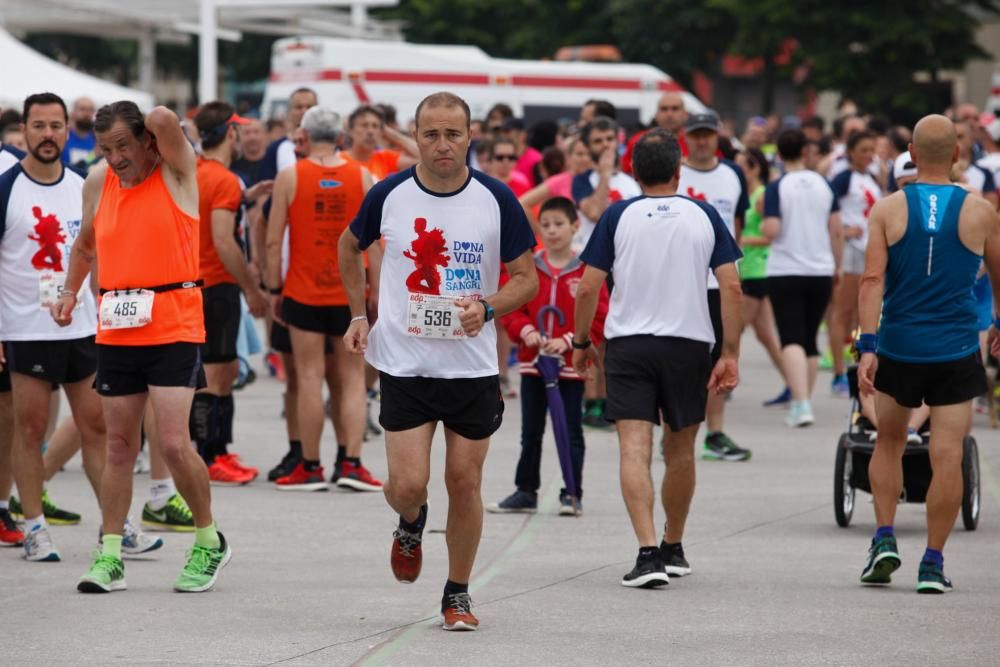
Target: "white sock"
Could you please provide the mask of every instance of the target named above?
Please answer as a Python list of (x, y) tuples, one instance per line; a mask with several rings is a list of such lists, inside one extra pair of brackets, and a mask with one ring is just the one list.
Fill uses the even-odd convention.
[(47, 528), (46, 522), (43, 514), (35, 518), (25, 518), (24, 523), (26, 532), (29, 532), (35, 529), (36, 527), (41, 528)]
[(0, 510), (9, 510), (9, 500), (4, 499), (6, 500), (0, 500)]
[(172, 496), (176, 494), (176, 489), (172, 478), (168, 478), (160, 480), (151, 480), (150, 489), (150, 507), (154, 510), (159, 510), (164, 507)]

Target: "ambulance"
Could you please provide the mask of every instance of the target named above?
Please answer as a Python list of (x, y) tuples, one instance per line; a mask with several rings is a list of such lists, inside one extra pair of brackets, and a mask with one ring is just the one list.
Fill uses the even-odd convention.
[(541, 120), (574, 121), (586, 99), (607, 99), (617, 106), (619, 122), (625, 125), (651, 122), (659, 98), (665, 90), (681, 92), (689, 112), (705, 110), (704, 105), (663, 71), (646, 64), (511, 60), (493, 58), (477, 47), (463, 46), (420, 45), (394, 41), (355, 40), (323, 37), (294, 37), (277, 40), (273, 45), (271, 71), (262, 106), (262, 116), (283, 118), (289, 95), (300, 86), (316, 90), (320, 104), (345, 115), (361, 104), (385, 103), (396, 107), (399, 122), (404, 125), (412, 118), (417, 105), (426, 95), (445, 89), (467, 100), (474, 118), (484, 118), (490, 107), (499, 102), (507, 103), (528, 125)]

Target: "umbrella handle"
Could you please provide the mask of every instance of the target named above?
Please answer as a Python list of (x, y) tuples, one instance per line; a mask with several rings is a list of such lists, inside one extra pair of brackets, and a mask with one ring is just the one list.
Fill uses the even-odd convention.
[(544, 322), (546, 314), (550, 314), (554, 315), (561, 326), (565, 326), (566, 319), (564, 313), (557, 306), (549, 304), (542, 307), (539, 311), (536, 320), (538, 331), (547, 337), (548, 332)]

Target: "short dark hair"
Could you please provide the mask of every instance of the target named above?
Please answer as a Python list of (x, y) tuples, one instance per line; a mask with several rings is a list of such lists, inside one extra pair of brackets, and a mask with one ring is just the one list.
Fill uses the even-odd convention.
[(770, 165), (766, 157), (763, 152), (756, 148), (746, 148), (744, 151), (745, 157), (756, 165), (759, 171), (759, 180), (766, 185), (769, 181), (770, 169)]
[(371, 114), (377, 117), (380, 123), (385, 124), (385, 119), (381, 110), (373, 105), (363, 104), (355, 109), (348, 117), (348, 128), (353, 130), (353, 127), (358, 118), (365, 114)]
[(5, 127), (9, 125), (19, 125), (22, 121), (22, 116), (16, 109), (5, 109), (0, 114), (0, 127)]
[(141, 138), (146, 131), (144, 116), (135, 103), (128, 100), (122, 100), (100, 107), (95, 116), (94, 133), (103, 133), (109, 131), (117, 120), (123, 122), (135, 138)]
[(557, 146), (548, 146), (542, 153), (542, 157), (540, 161), (540, 165), (549, 176), (563, 172), (566, 167), (566, 155), (564, 151)]
[(577, 208), (572, 201), (564, 197), (556, 196), (545, 201), (541, 206), (539, 210), (539, 219), (546, 211), (557, 211), (563, 213), (570, 222), (576, 222), (578, 218)]
[(266, 121), (265, 126), (268, 133), (275, 129), (280, 129), (284, 130), (285, 126), (284, 121), (276, 118), (272, 118)]
[(505, 119), (513, 117), (514, 113), (512, 108), (508, 104), (500, 102), (493, 105), (486, 114), (487, 119), (495, 113), (499, 114)]
[(893, 146), (897, 152), (902, 153), (908, 150), (909, 141), (909, 137), (905, 134), (900, 126), (894, 126), (889, 131), (887, 135)]
[(594, 116), (604, 116), (613, 119), (617, 119), (617, 110), (614, 104), (608, 100), (600, 99), (589, 99), (584, 103), (584, 107), (591, 105), (594, 107)]
[(395, 124), (397, 120), (397, 112), (395, 106), (387, 103), (378, 103), (372, 106), (377, 110), (378, 110), (383, 120), (384, 124), (389, 125)]
[(432, 108), (441, 106), (454, 108), (455, 107), (461, 108), (464, 113), (466, 121), (466, 129), (469, 129), (471, 122), (471, 111), (466, 101), (460, 97), (447, 91), (437, 92), (426, 97), (418, 104), (414, 119), (415, 124), (419, 125), (419, 117), (424, 107)]
[(491, 158), (495, 157), (495, 150), (498, 145), (508, 145), (514, 148), (516, 156), (516, 144), (512, 139), (505, 137), (498, 137), (490, 141), (489, 150), (489, 154)]
[(27, 123), (31, 108), (37, 106), (57, 104), (62, 108), (64, 115), (64, 119), (68, 122), (68, 114), (66, 105), (63, 99), (59, 96), (50, 92), (45, 92), (30, 95), (25, 99), (23, 109), (22, 118), (22, 122)]
[(851, 133), (847, 138), (846, 147), (848, 151), (853, 150), (862, 140), (869, 139), (876, 140), (876, 134), (870, 130), (865, 130), (861, 131), (856, 131)]
[(581, 131), (580, 135), (584, 145), (589, 147), (589, 141), (591, 133), (595, 131), (606, 131), (611, 130), (617, 133), (619, 128), (618, 123), (612, 117), (600, 115), (585, 125)]
[(229, 126), (228, 120), (235, 114), (234, 108), (226, 102), (220, 101), (212, 101), (201, 106), (194, 118), (195, 125), (199, 131), (199, 135), (201, 139), (201, 146), (203, 150), (210, 150), (222, 144), (226, 137)]
[(822, 133), (825, 129), (825, 122), (822, 117), (814, 115), (802, 121), (801, 126), (802, 129), (810, 128), (815, 129)]
[(633, 153), (633, 174), (640, 183), (647, 186), (666, 184), (672, 181), (676, 176), (680, 167), (682, 157), (680, 146), (676, 138), (672, 134), (661, 128), (654, 128), (644, 135), (636, 144)]
[(785, 129), (778, 135), (777, 144), (778, 153), (782, 160), (787, 161), (797, 160), (801, 158), (806, 141), (804, 133), (799, 129)]
[(318, 96), (315, 90), (308, 87), (299, 87), (292, 92), (289, 96), (290, 101), (294, 96), (305, 93), (311, 94), (318, 102)]

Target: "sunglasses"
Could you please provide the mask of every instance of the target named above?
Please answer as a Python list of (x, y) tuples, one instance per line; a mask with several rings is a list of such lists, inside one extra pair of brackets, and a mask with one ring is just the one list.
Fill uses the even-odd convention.
[(507, 154), (499, 155), (499, 154), (492, 157), (493, 160), (500, 160), (515, 161), (517, 160), (517, 156), (513, 154)]

